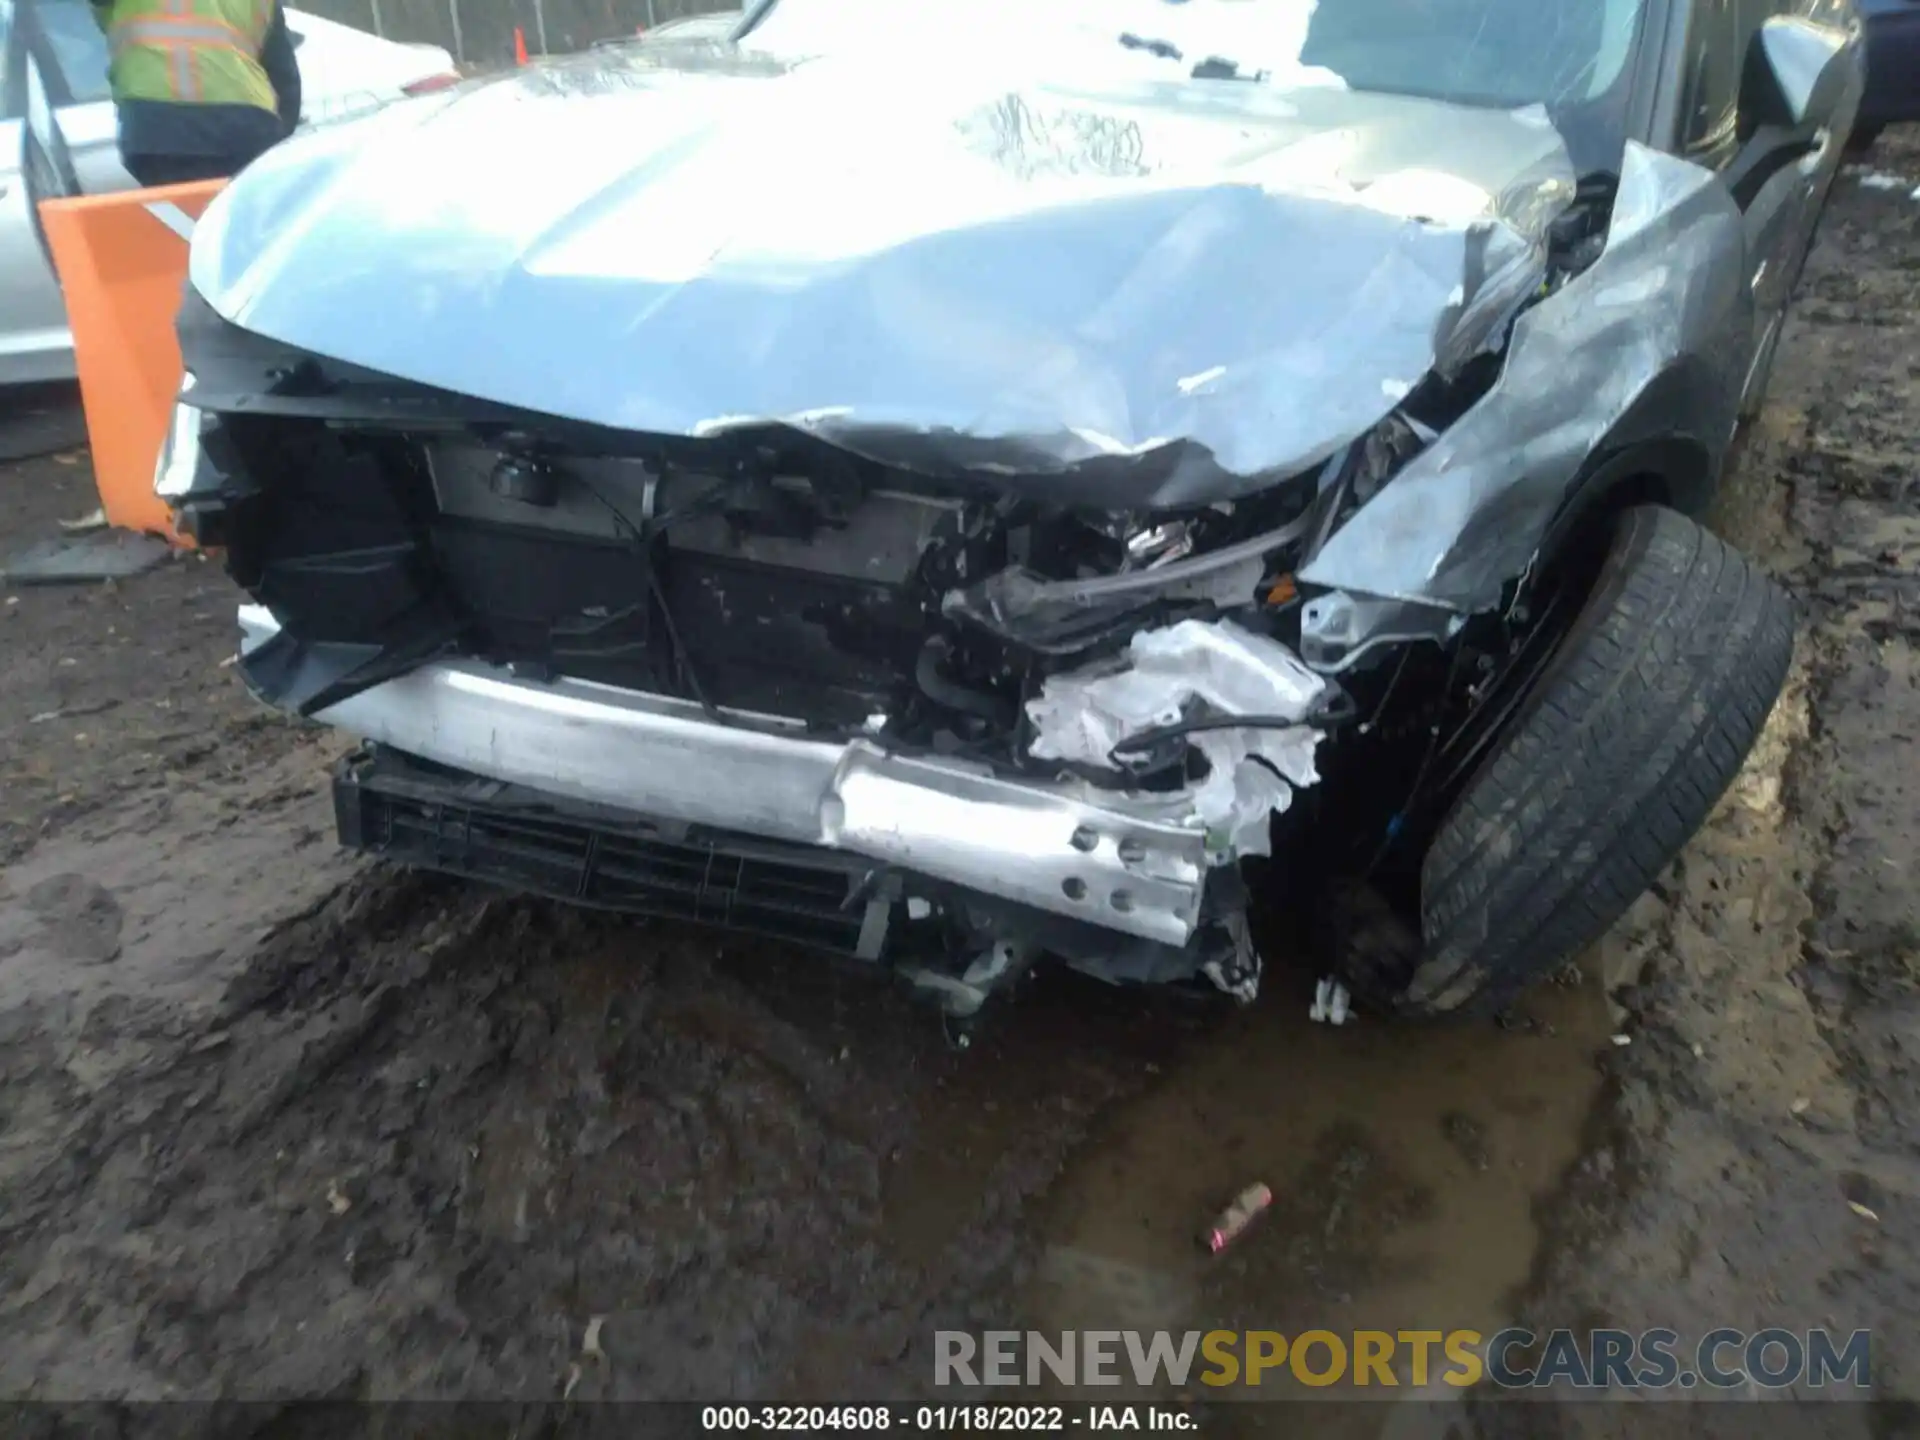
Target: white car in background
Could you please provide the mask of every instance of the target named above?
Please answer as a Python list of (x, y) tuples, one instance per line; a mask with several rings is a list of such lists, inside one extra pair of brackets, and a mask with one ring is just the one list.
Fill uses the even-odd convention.
[[(63, 300), (39, 234), (34, 199), (62, 193), (101, 194), (134, 186), (117, 153), (115, 111), (108, 91), (106, 42), (85, 0), (0, 0), (0, 386), (70, 378), (75, 368)], [(290, 8), (287, 13), (303, 82), (303, 125), (323, 124), (439, 88), (459, 79), (452, 56), (437, 46), (397, 43)], [(45, 39), (41, 45), (28, 44), (27, 6)]]

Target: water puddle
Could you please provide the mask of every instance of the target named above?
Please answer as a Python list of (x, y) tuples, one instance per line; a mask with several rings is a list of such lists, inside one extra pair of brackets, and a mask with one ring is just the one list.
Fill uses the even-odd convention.
[[(1595, 1056), (1609, 1044), (1610, 1021), (1600, 986), (1589, 972), (1574, 989), (1545, 984), (1525, 1000), (1526, 1026), (1412, 1026), (1368, 1018), (1340, 1029), (1308, 1022), (1304, 1005), (1264, 1004), (1235, 1019), (1168, 1069), (1146, 1093), (1112, 1111), (1052, 1189), (1043, 1223), (1047, 1244), (1027, 1299), (1025, 1322), (1043, 1332), (1092, 1329), (1305, 1331), (1498, 1329), (1508, 1318), (1509, 1297), (1527, 1278), (1536, 1245), (1535, 1205), (1579, 1156), (1583, 1130), (1601, 1086)], [(1273, 1205), (1238, 1242), (1216, 1257), (1204, 1252), (1198, 1232), (1237, 1192), (1256, 1180), (1272, 1187)], [(1376, 1421), (1357, 1433), (1375, 1434), (1396, 1407), (1366, 1407)]]

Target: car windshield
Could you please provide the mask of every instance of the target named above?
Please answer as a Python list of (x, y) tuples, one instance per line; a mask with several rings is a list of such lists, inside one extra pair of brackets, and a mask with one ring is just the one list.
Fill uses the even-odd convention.
[(827, 54), (866, 44), (931, 40), (940, 31), (1003, 43), (1012, 34), (1035, 46), (1074, 45), (1083, 60), (1105, 48), (1146, 67), (1199, 79), (1251, 80), (1279, 86), (1331, 85), (1512, 109), (1541, 103), (1558, 112), (1589, 106), (1619, 88), (1639, 34), (1643, 0), (1016, 0), (776, 0), (749, 35), (747, 43), (789, 54)]

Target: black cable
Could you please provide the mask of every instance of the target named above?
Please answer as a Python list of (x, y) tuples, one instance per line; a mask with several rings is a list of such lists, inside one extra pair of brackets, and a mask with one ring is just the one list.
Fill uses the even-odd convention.
[(657, 569), (649, 560), (647, 567), (647, 577), (649, 588), (657, 604), (679, 667), (698, 704), (710, 719), (721, 720), (718, 709), (708, 698), (692, 664), (686, 647), (679, 634), (658, 578)]
[(1369, 733), (1377, 727), (1397, 691), (1400, 682), (1407, 668), (1413, 653), (1413, 647), (1409, 646), (1403, 648), (1397, 665), (1371, 717), (1362, 727), (1362, 734)]
[(1119, 768), (1129, 768), (1121, 756), (1129, 754), (1143, 754), (1166, 741), (1201, 733), (1240, 729), (1279, 730), (1306, 728), (1325, 731), (1352, 720), (1358, 712), (1356, 703), (1343, 691), (1335, 690), (1328, 701), (1301, 716), (1262, 714), (1215, 717), (1179, 722), (1145, 731), (1122, 741), (1109, 750), (1108, 762)]
[[(707, 697), (674, 621), (650, 551), (654, 538), (635, 524), (627, 515), (584, 476), (570, 470), (571, 475), (594, 498), (608, 510), (618, 524), (625, 528), (636, 549), (637, 556), (645, 568), (648, 589), (659, 609), (675, 659), (696, 701), (710, 719), (721, 720), (720, 711)], [(677, 517), (671, 514), (664, 519), (669, 523)]]
[(1290, 787), (1294, 784), (1288, 777), (1281, 772), (1277, 765), (1265, 756), (1258, 754), (1251, 754), (1246, 758), (1254, 764), (1265, 769), (1277, 779)]
[[(1431, 767), (1440, 749), (1442, 726), (1437, 720), (1431, 725), (1428, 745), (1401, 807), (1389, 820), (1383, 838), (1361, 875), (1362, 880), (1371, 878), (1403, 831), (1406, 819), (1419, 799)], [(1444, 697), (1451, 694), (1465, 646), (1457, 646), (1450, 660), (1446, 677), (1439, 693)]]

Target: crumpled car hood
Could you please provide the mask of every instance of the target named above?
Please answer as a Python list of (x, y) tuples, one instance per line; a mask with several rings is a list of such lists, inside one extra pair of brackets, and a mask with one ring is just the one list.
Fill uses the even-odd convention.
[(1567, 152), (1543, 114), (1487, 111), (1339, 89), (1146, 80), (1118, 71), (1073, 88), (1036, 79), (1013, 57), (902, 72), (859, 57), (792, 64), (714, 44), (592, 57), (473, 85), (283, 145), (248, 169), (203, 218), (192, 250), (192, 284), (230, 322), (293, 347), (473, 397), (622, 429), (691, 436), (768, 423), (793, 425), (866, 457), (938, 474), (1050, 476), (1064, 498), (1103, 498), (1117, 461), (1140, 476), (1127, 503), (1190, 504), (1249, 492), (1328, 455), (1375, 424), (1425, 374), (1493, 344), (1545, 271), (1540, 238), (1573, 189)]

